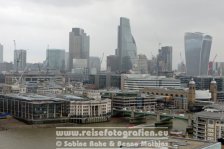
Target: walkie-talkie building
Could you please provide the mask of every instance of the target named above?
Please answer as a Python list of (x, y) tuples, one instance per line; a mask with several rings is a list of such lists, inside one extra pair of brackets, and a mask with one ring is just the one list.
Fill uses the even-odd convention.
[(185, 51), (186, 63), (186, 67), (187, 75), (196, 76), (200, 76), (207, 75), (208, 73), (208, 65), (209, 61), (210, 53), (212, 42), (212, 38), (210, 35), (206, 35), (202, 33), (197, 32), (193, 33), (188, 33), (185, 33), (185, 39), (184, 37), (185, 43)]

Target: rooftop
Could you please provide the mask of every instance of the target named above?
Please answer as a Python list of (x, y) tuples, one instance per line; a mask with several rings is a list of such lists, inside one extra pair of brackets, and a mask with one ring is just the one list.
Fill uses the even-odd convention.
[(194, 116), (200, 117), (213, 119), (224, 120), (224, 113), (222, 112), (211, 112), (203, 111), (201, 112), (195, 113)]
[(206, 141), (197, 140), (185, 138), (175, 138), (171, 137), (173, 138), (169, 138), (169, 143), (175, 145), (179, 146), (178, 147), (178, 149), (202, 149), (213, 146), (213, 148), (221, 148), (221, 144), (216, 142), (212, 142)]
[(64, 101), (64, 99), (60, 98), (53, 97), (40, 95), (36, 94), (7, 94), (6, 96), (19, 99), (23, 100), (34, 101)]

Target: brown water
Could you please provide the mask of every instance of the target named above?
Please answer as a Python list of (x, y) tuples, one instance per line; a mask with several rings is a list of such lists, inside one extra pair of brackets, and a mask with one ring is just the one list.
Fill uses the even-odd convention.
[[(5, 131), (0, 131), (0, 149), (54, 149), (57, 147), (55, 146), (56, 138), (55, 133), (56, 129), (54, 128), (20, 128), (16, 129), (13, 129)], [(78, 125), (84, 127), (86, 126), (89, 127), (126, 127), (130, 126), (127, 120), (122, 119), (118, 118), (113, 118), (110, 122), (102, 123), (87, 124), (83, 125)], [(176, 129), (181, 130), (185, 130), (185, 129), (187, 125), (187, 121), (179, 120), (174, 118), (173, 123), (173, 128)], [(149, 120), (148, 119), (147, 124), (151, 124), (156, 120), (153, 118)]]

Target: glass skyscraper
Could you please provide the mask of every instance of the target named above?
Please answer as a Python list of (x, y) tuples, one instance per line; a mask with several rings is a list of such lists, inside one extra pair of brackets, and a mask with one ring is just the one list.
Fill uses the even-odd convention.
[(27, 54), (26, 50), (19, 49), (21, 50), (14, 50), (14, 69), (16, 72), (19, 71), (24, 71), (26, 67), (26, 64)]
[(120, 61), (120, 71), (127, 71), (131, 69), (136, 65), (137, 65), (137, 49), (135, 41), (133, 36), (131, 32), (130, 23), (129, 19), (127, 18), (121, 17), (120, 20), (120, 24), (118, 27), (118, 49), (117, 47), (118, 54)]
[(50, 69), (54, 69), (64, 71), (65, 69), (65, 50), (61, 49), (47, 49), (46, 53), (47, 57), (47, 64)]
[(185, 49), (186, 65), (186, 69), (187, 75), (196, 76), (200, 76), (207, 75), (208, 73), (208, 65), (209, 61), (210, 53), (212, 42), (212, 37), (209, 35), (205, 35), (202, 33), (197, 32), (193, 33), (188, 33), (185, 33), (185, 39), (184, 37), (185, 43)]

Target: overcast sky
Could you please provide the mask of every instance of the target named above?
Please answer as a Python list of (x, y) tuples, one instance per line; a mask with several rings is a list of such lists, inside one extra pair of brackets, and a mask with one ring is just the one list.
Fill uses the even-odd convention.
[[(49, 44), (50, 48), (56, 48), (68, 50), (68, 38), (69, 33), (73, 27), (79, 27), (84, 29), (86, 33), (90, 35), (90, 56), (102, 56), (103, 52), (105, 56), (114, 54), (114, 50), (117, 46), (117, 27), (119, 23), (119, 17), (123, 16), (130, 19), (132, 33), (136, 41), (138, 54), (146, 54), (148, 58), (151, 58), (151, 54), (156, 55), (158, 50), (158, 44), (173, 46), (173, 58), (174, 69), (176, 64), (180, 62), (180, 51), (182, 54), (182, 59), (184, 59), (184, 32), (201, 32), (209, 34), (213, 37), (213, 41), (210, 60), (217, 54), (217, 61), (224, 61), (224, 10), (223, 8), (224, 4), (223, 0), (0, 0), (0, 41), (4, 46), (4, 61), (13, 61), (13, 40), (16, 40), (17, 49), (27, 49), (28, 62), (41, 62), (45, 59), (47, 45)], [(104, 65), (107, 58), (104, 56)]]

